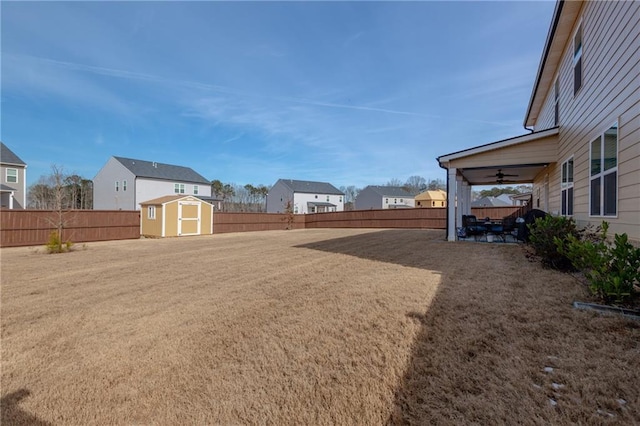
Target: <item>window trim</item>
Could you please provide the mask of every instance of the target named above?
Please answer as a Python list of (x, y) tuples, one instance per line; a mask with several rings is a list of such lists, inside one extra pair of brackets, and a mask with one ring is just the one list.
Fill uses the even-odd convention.
[[(582, 60), (584, 55), (584, 32), (582, 22), (582, 20), (580, 20), (575, 31), (574, 31), (572, 39), (573, 53), (572, 64), (574, 87), (574, 97), (576, 96), (584, 84), (584, 77), (583, 73), (584, 69), (584, 61)], [(576, 67), (579, 62), (579, 75), (580, 77), (579, 86), (576, 87)], [(576, 36), (580, 33), (580, 46), (578, 50), (576, 50)]]
[[(18, 169), (16, 168), (6, 168), (5, 177), (5, 182), (8, 183), (19, 183), (19, 176)], [(9, 172), (10, 170), (15, 172), (15, 181), (10, 181), (9, 178)]]
[(184, 194), (185, 192), (185, 184), (175, 183), (174, 184), (174, 193), (179, 194)]
[(115, 183), (115, 192), (119, 192), (119, 181), (116, 180)]
[(193, 194), (195, 195), (199, 195), (199, 189), (198, 185), (193, 185)]
[(127, 189), (127, 181), (125, 180), (123, 180), (122, 185), (123, 191), (126, 191)]
[[(619, 210), (619, 177), (618, 173), (619, 157), (619, 142), (620, 138), (619, 129), (619, 120), (616, 120), (596, 137), (590, 139), (588, 147), (589, 151), (588, 180), (588, 217), (593, 218), (618, 218)], [(616, 166), (604, 171), (604, 152), (605, 148), (604, 137), (607, 131), (615, 127), (616, 129)], [(604, 214), (605, 202), (605, 194), (604, 177), (614, 173), (616, 174), (615, 214), (610, 215)], [(599, 172), (593, 175), (591, 174), (592, 160), (592, 144), (597, 141), (600, 142), (601, 167)], [(600, 179), (600, 197), (599, 214), (592, 214), (592, 182), (597, 179)]]
[(155, 206), (151, 205), (149, 205), (147, 211), (147, 216), (149, 220), (155, 220), (156, 218), (156, 210)]
[[(570, 217), (574, 215), (575, 207), (575, 164), (574, 155), (570, 155), (561, 165), (560, 170), (560, 193), (561, 195), (560, 212), (562, 216)], [(568, 174), (569, 161), (572, 163), (571, 174), (571, 181), (564, 182), (564, 170), (565, 164), (567, 167), (567, 176)], [(568, 196), (567, 198), (566, 209), (566, 213), (563, 209), (563, 204), (565, 201), (565, 196), (564, 192), (567, 191), (567, 195), (569, 194), (569, 190), (571, 190), (571, 195), (572, 201), (571, 206), (571, 210), (569, 213), (569, 209)]]

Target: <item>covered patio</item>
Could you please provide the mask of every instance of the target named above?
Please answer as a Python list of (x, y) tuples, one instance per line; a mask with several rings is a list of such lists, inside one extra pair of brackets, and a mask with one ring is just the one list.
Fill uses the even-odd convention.
[[(540, 183), (544, 192), (543, 196), (539, 197), (533, 207), (548, 211), (548, 201), (549, 185), (548, 166), (558, 160), (558, 138), (559, 128), (549, 129), (491, 143), (437, 157), (440, 167), (447, 169), (447, 198), (449, 202), (447, 208), (447, 240), (456, 241), (456, 229), (463, 226), (462, 216), (471, 214), (471, 192), (474, 185), (490, 185)], [(538, 205), (541, 198), (544, 205)]]

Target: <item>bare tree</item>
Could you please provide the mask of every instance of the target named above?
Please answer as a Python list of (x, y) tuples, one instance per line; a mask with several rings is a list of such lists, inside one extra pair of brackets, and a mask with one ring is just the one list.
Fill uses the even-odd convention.
[(409, 177), (405, 183), (405, 186), (408, 187), (409, 192), (414, 194), (418, 194), (419, 192), (424, 191), (427, 187), (426, 181), (424, 177), (415, 175)]
[(427, 185), (427, 189), (430, 190), (445, 190), (446, 192), (446, 183), (441, 179), (431, 179)]

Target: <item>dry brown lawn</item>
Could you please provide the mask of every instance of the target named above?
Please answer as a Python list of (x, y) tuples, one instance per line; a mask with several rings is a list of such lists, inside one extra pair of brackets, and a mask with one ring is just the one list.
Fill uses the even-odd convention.
[(232, 234), (190, 238), (92, 243), (69, 254), (47, 255), (28, 248), (1, 249), (2, 424), (569, 424), (640, 424), (640, 322), (572, 309), (571, 301), (585, 298), (585, 289), (568, 275), (543, 269), (526, 258), (520, 245), (445, 243), (442, 231), (406, 230), (316, 230)]

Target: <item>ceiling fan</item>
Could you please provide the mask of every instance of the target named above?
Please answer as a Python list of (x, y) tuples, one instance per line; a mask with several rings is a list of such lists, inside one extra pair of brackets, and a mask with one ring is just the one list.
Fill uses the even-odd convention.
[(520, 175), (514, 174), (508, 174), (502, 173), (501, 169), (498, 169), (497, 173), (494, 175), (490, 175), (485, 177), (495, 177), (498, 184), (500, 184), (504, 183), (504, 178), (507, 177), (516, 177)]

